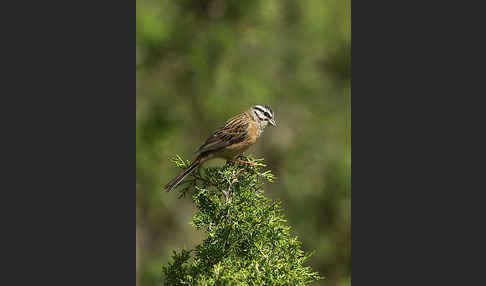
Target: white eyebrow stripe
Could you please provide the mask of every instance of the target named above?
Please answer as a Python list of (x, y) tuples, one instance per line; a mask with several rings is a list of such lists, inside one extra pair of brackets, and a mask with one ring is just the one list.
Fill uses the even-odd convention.
[[(273, 112), (272, 112), (267, 108), (261, 105), (257, 105), (253, 107), (256, 112), (262, 112), (259, 114), (267, 118), (272, 118), (273, 116)], [(267, 113), (268, 115), (268, 116), (264, 114)]]
[(255, 113), (261, 118), (261, 117), (265, 117), (262, 111), (258, 109), (254, 109)]

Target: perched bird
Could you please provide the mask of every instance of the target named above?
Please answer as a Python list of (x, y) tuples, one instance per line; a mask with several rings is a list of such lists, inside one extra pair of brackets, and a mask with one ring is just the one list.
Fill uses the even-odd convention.
[(241, 113), (226, 121), (224, 125), (214, 132), (207, 139), (197, 150), (198, 155), (191, 165), (172, 180), (164, 188), (170, 191), (175, 187), (200, 164), (210, 159), (219, 158), (246, 163), (250, 163), (237, 159), (238, 156), (255, 143), (257, 139), (261, 136), (268, 123), (276, 127), (274, 115), (272, 109), (267, 105), (255, 105), (245, 112)]

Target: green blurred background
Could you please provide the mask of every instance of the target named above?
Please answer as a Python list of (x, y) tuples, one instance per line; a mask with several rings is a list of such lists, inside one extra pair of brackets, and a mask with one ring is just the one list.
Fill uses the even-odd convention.
[[(302, 242), (304, 251), (316, 250), (307, 264), (327, 278), (313, 285), (350, 285), (351, 263), (350, 174), (351, 170), (350, 119), (351, 89), (350, 66), (351, 39), (350, 32), (350, 1), (230, 0), (137, 0), (136, 25), (136, 253), (137, 286), (161, 285), (161, 266), (166, 264), (173, 249), (192, 248), (204, 238), (188, 224), (194, 211), (190, 198), (177, 199), (177, 193), (166, 193), (161, 189), (178, 171), (168, 160), (177, 153), (192, 161), (196, 149), (212, 131), (223, 124), (225, 120), (255, 104), (269, 104), (275, 112), (278, 128), (268, 127), (259, 142), (247, 152), (259, 157), (264, 157), (268, 166), (279, 177), (275, 183), (267, 185), (265, 191), (270, 198), (281, 200), (290, 226)], [(215, 160), (207, 165), (223, 165), (224, 161)]]

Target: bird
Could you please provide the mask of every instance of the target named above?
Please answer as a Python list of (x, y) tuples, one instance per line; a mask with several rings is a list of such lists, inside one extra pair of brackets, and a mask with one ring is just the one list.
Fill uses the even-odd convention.
[(254, 105), (249, 109), (227, 120), (225, 124), (212, 133), (196, 151), (197, 155), (196, 159), (183, 171), (168, 183), (164, 188), (169, 192), (173, 189), (188, 175), (199, 165), (208, 160), (216, 158), (220, 158), (232, 161), (236, 161), (242, 163), (251, 164), (251, 162), (242, 161), (236, 158), (251, 146), (256, 143), (256, 141), (262, 134), (267, 125), (277, 126), (273, 112), (269, 105)]

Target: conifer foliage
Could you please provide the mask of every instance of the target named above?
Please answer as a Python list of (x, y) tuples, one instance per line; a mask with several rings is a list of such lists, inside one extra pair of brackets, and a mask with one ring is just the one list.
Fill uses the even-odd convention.
[[(206, 168), (204, 172), (199, 168), (179, 186), (179, 195), (182, 197), (190, 194), (197, 209), (191, 222), (195, 228), (208, 234), (205, 240), (192, 250), (174, 251), (171, 262), (163, 268), (163, 280), (165, 285), (302, 285), (323, 278), (303, 264), (311, 254), (307, 254), (302, 250), (300, 241), (290, 233), (279, 202), (269, 200), (263, 194), (263, 181), (274, 182), (275, 176), (269, 171), (260, 171), (265, 166), (260, 159), (245, 156), (239, 158), (248, 161), (252, 161), (255, 165), (227, 162), (222, 168), (214, 167)], [(172, 160), (179, 167), (183, 169), (189, 167), (189, 163), (178, 156)]]

